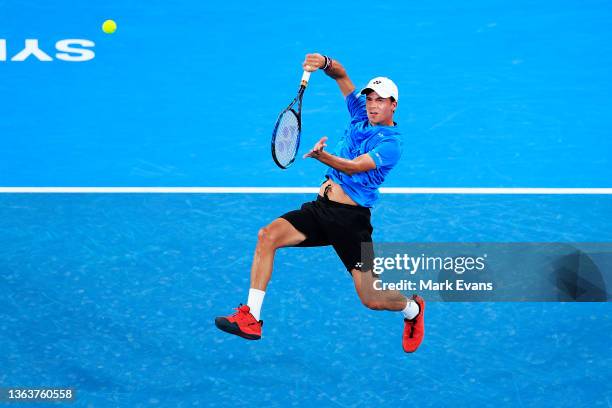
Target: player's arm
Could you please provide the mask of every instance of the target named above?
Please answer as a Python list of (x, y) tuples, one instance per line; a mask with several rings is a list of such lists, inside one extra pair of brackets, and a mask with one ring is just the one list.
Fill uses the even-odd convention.
[(323, 68), (325, 73), (336, 81), (342, 93), (345, 97), (355, 90), (355, 86), (347, 75), (346, 71), (340, 62), (317, 53), (307, 54), (303, 63), (304, 70), (312, 72)]
[(335, 169), (348, 175), (368, 171), (376, 168), (376, 164), (370, 155), (366, 153), (353, 159), (347, 159), (336, 156), (325, 151), (327, 137), (322, 137), (315, 145), (312, 150), (307, 153), (302, 157), (307, 158), (313, 158)]

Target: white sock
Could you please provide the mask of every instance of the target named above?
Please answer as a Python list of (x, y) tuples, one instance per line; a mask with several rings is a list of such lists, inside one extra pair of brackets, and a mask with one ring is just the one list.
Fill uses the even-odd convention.
[(403, 314), (405, 318), (410, 320), (415, 318), (418, 314), (420, 312), (420, 308), (418, 304), (413, 300), (411, 299), (407, 299), (407, 303), (406, 307), (402, 310), (402, 314)]
[(260, 320), (261, 309), (265, 294), (265, 291), (260, 290), (252, 288), (250, 288), (249, 291), (247, 303), (250, 309), (250, 313), (254, 316), (256, 320)]

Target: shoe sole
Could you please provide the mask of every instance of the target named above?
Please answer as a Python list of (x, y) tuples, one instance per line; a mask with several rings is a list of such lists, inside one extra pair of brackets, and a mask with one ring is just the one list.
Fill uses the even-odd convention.
[(236, 323), (230, 322), (225, 318), (221, 317), (217, 317), (215, 320), (215, 324), (219, 329), (223, 331), (243, 338), (249, 340), (258, 340), (262, 337), (258, 335), (245, 333), (241, 331), (239, 327)]

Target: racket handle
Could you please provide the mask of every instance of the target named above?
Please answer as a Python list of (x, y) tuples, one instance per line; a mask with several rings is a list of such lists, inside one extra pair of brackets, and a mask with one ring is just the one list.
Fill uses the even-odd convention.
[(301, 80), (301, 85), (302, 87), (306, 87), (308, 83), (311, 74), (312, 73), (308, 71), (304, 71)]

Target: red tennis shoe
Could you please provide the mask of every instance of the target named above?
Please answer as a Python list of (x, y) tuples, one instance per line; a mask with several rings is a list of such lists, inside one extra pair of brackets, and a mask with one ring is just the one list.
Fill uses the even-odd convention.
[(404, 319), (405, 324), (402, 343), (404, 351), (408, 353), (416, 352), (422, 341), (424, 336), (424, 319), (425, 303), (424, 299), (417, 295), (413, 295), (412, 299), (417, 303), (420, 309), (419, 314), (414, 318), (410, 320)]
[(236, 307), (237, 312), (227, 317), (215, 317), (215, 325), (221, 330), (244, 338), (250, 340), (259, 340), (261, 336), (263, 321), (257, 321), (254, 316), (250, 313), (250, 309), (248, 305), (241, 305), (237, 309)]

